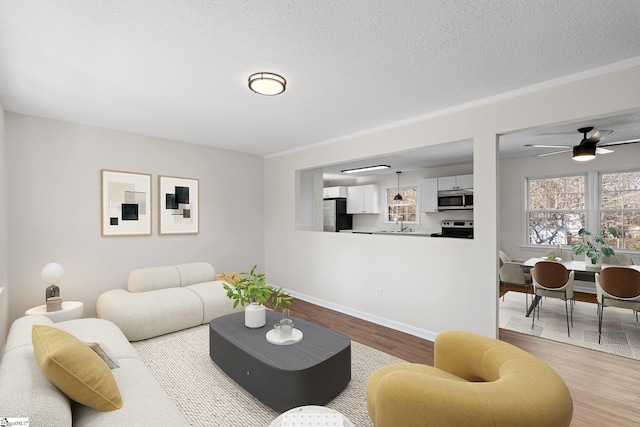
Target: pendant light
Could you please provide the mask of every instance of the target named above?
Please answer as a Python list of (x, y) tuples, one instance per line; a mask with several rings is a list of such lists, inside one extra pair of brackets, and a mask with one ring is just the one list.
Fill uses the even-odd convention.
[(397, 171), (397, 183), (398, 181), (397, 193), (393, 200), (396, 201), (402, 201), (403, 199), (402, 195), (400, 194), (399, 179), (401, 173), (402, 173), (401, 171)]

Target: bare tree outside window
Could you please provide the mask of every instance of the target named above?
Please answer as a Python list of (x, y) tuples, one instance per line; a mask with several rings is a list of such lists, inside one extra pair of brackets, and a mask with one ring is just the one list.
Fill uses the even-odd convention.
[(398, 192), (397, 189), (387, 189), (387, 222), (395, 222), (397, 218), (405, 222), (417, 222), (417, 187), (413, 186), (414, 187), (408, 187), (400, 188), (400, 193), (402, 196), (403, 200), (399, 201), (394, 200), (394, 198)]
[(600, 228), (614, 227), (618, 233), (618, 239), (611, 236), (605, 236), (606, 245), (610, 245), (615, 249), (623, 249), (640, 250), (640, 171), (601, 174), (600, 185), (601, 191)]
[(580, 240), (578, 232), (581, 228), (585, 227), (586, 219), (585, 192), (585, 175), (548, 178), (527, 178), (528, 194), (528, 201), (527, 210), (529, 243), (539, 245), (570, 245)]

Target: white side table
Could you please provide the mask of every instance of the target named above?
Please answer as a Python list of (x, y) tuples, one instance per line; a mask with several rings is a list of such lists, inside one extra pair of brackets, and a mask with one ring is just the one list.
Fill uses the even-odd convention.
[(44, 315), (50, 318), (53, 322), (57, 322), (81, 318), (83, 313), (83, 303), (78, 301), (62, 301), (62, 309), (57, 311), (47, 312), (46, 308), (46, 304), (32, 308), (26, 311), (24, 315)]
[[(354, 427), (353, 423), (345, 416), (339, 412), (335, 410), (326, 407), (320, 406), (314, 406), (303, 406), (294, 408), (287, 411), (283, 413), (272, 422), (269, 427), (281, 427), (284, 419), (286, 415), (295, 413), (303, 415), (320, 414), (337, 414), (342, 415), (343, 423), (343, 427)], [(326, 424), (310, 421), (310, 420), (305, 423), (299, 425), (320, 426), (324, 426), (328, 424)], [(307, 423), (311, 422), (311, 424)]]

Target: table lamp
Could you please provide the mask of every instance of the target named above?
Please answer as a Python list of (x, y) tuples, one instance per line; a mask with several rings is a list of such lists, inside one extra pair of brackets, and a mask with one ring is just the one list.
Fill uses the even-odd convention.
[(47, 312), (60, 310), (62, 307), (62, 300), (60, 296), (60, 288), (56, 285), (62, 280), (64, 273), (64, 269), (59, 263), (50, 263), (45, 265), (41, 272), (41, 277), (43, 281), (49, 285), (46, 289), (45, 294), (46, 298)]

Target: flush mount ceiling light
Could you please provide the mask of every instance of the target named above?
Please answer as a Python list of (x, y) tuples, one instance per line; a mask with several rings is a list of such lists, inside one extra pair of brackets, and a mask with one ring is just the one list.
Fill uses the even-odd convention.
[(256, 93), (268, 96), (272, 96), (280, 94), (284, 92), (286, 88), (286, 80), (279, 75), (272, 73), (264, 72), (260, 72), (251, 75), (248, 80), (249, 88)]
[(361, 172), (378, 170), (390, 168), (390, 166), (386, 165), (377, 165), (373, 166), (370, 166), (358, 168), (342, 170), (341, 172), (344, 173), (356, 173)]
[(398, 182), (397, 193), (393, 200), (396, 201), (402, 201), (403, 199), (402, 195), (400, 194), (399, 179), (401, 173), (402, 173), (401, 171), (397, 171), (397, 180)]
[(592, 145), (579, 145), (573, 147), (573, 159), (577, 161), (586, 161), (594, 159), (596, 156), (596, 145), (594, 144)]

